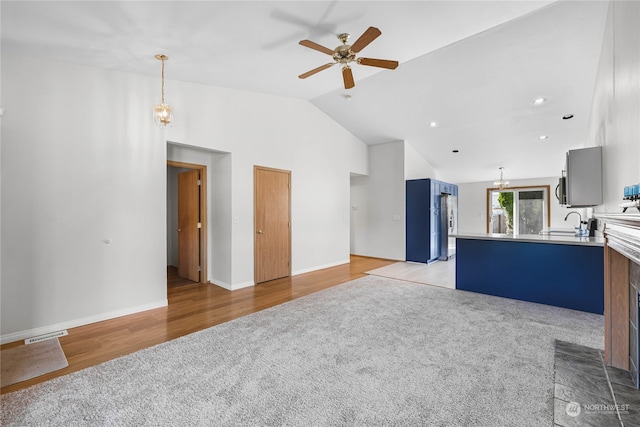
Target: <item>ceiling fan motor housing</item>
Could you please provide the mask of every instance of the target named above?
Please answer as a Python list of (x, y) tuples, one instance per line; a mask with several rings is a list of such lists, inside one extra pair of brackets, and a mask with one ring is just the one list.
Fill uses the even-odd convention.
[(333, 57), (336, 62), (343, 64), (347, 64), (356, 60), (356, 54), (351, 51), (351, 45), (346, 44), (350, 35), (347, 33), (342, 33), (337, 36), (338, 38), (343, 44), (336, 47), (334, 51)]
[(343, 64), (347, 64), (352, 61), (356, 60), (356, 54), (350, 50), (351, 46), (347, 44), (336, 47), (334, 50), (335, 52), (333, 56), (334, 60), (338, 62)]

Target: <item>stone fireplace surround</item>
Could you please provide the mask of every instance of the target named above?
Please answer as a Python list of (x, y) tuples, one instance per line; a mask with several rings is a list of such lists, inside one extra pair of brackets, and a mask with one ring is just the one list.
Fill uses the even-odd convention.
[(604, 361), (608, 365), (628, 371), (630, 376), (636, 387), (640, 388), (639, 371), (639, 358), (638, 343), (640, 295), (640, 214), (628, 213), (621, 214), (595, 214), (600, 223), (598, 228), (602, 229), (606, 240), (605, 245), (604, 311), (605, 343)]

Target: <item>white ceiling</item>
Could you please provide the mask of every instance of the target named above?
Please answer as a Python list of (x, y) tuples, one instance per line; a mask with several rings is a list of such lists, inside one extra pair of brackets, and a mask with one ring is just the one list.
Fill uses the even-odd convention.
[[(369, 145), (405, 139), (450, 182), (494, 181), (499, 175), (499, 166), (504, 166), (506, 179), (559, 176), (565, 151), (584, 145), (607, 10), (607, 1), (167, 1), (43, 1), (5, 1), (0, 2), (2, 22), (2, 49), (14, 53), (115, 70), (158, 76), (160, 65), (153, 55), (165, 52), (170, 58), (166, 65), (167, 101), (171, 100), (170, 80), (179, 80), (308, 100)], [(356, 87), (347, 91), (342, 86), (340, 67), (333, 67), (301, 81), (297, 75), (331, 61), (328, 56), (297, 44), (306, 38), (332, 49), (340, 44), (335, 35), (344, 32), (352, 33), (351, 43), (371, 25), (381, 29), (382, 35), (361, 51), (361, 56), (397, 60), (401, 63), (395, 71), (353, 64)], [(535, 97), (545, 97), (549, 101), (540, 107), (530, 103)], [(574, 114), (572, 120), (562, 120), (563, 114)], [(438, 128), (428, 127), (430, 121), (438, 121)], [(548, 140), (538, 141), (539, 135), (548, 135)]]

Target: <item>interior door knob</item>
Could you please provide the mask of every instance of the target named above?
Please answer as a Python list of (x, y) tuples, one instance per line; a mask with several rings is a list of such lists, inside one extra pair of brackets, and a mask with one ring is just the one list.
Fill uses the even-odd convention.
[(257, 229), (257, 234), (264, 234), (265, 232), (263, 230), (259, 229), (258, 231)]

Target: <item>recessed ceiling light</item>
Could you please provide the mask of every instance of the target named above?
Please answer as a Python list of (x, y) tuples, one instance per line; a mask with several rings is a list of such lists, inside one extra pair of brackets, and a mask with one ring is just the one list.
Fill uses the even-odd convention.
[(563, 120), (568, 120), (574, 117), (574, 115), (572, 114), (567, 114), (562, 117)]
[(548, 139), (548, 136), (544, 135), (542, 135), (537, 138), (540, 140), (544, 140)]
[(433, 121), (429, 123), (429, 126), (433, 128), (437, 127), (438, 125), (438, 123), (434, 121)]
[(343, 95), (344, 99), (348, 101), (351, 101), (352, 100), (352, 96), (348, 94), (344, 94), (346, 95)]
[(546, 98), (540, 97), (535, 99), (532, 102), (533, 105), (540, 105), (544, 104), (547, 100)]

